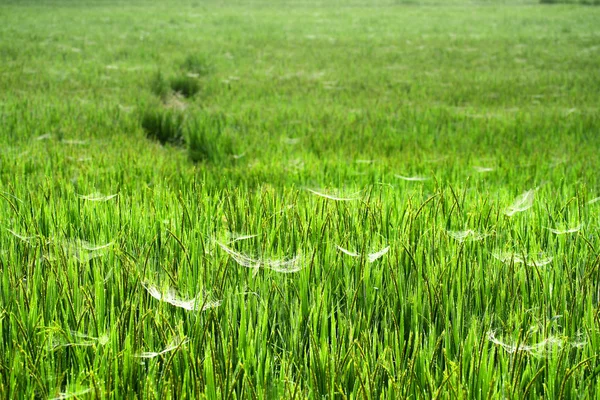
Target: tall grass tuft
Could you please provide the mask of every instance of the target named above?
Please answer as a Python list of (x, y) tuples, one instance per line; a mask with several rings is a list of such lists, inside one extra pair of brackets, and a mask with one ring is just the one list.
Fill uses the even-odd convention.
[(182, 95), (183, 97), (188, 98), (192, 97), (197, 94), (200, 90), (200, 82), (194, 77), (184, 75), (171, 78), (170, 83), (170, 87), (173, 91)]
[(183, 113), (173, 109), (166, 109), (152, 108), (145, 111), (141, 117), (141, 125), (146, 134), (147, 138), (158, 141), (163, 145), (168, 144), (181, 145), (185, 142), (184, 137), (184, 131), (185, 117)]
[(173, 92), (177, 93), (186, 98), (191, 98), (199, 92), (201, 88), (199, 80), (195, 76), (191, 76), (184, 74), (168, 78), (160, 71), (157, 71), (152, 77), (150, 81), (150, 88), (153, 94), (157, 96), (161, 101), (166, 102), (172, 94)]
[(220, 116), (205, 115), (201, 115), (194, 118), (189, 122), (187, 130), (188, 150), (189, 159), (193, 162), (206, 162), (222, 164), (230, 160), (233, 154), (233, 138), (225, 130), (226, 123), (224, 118)]
[(151, 77), (150, 84), (150, 88), (153, 94), (162, 100), (165, 101), (168, 97), (171, 91), (170, 85), (168, 81), (160, 70)]

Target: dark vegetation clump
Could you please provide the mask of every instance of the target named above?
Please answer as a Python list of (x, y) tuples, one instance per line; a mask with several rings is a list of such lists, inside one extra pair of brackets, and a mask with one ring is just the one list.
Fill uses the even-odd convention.
[(158, 70), (150, 81), (150, 90), (160, 101), (159, 105), (152, 105), (141, 115), (141, 124), (147, 138), (158, 141), (162, 144), (186, 145), (190, 161), (195, 163), (204, 162), (216, 164), (222, 164), (227, 161), (233, 159), (233, 143), (232, 136), (226, 130), (227, 122), (224, 115), (210, 115), (203, 113), (192, 115), (186, 110), (187, 104), (176, 101), (178, 107), (173, 107), (173, 99), (181, 98), (188, 99), (196, 95), (201, 90), (201, 79), (212, 72), (212, 65), (204, 56), (195, 54), (187, 56), (180, 65), (180, 72), (176, 75), (168, 78)]
[(167, 79), (159, 70), (152, 78), (150, 82), (150, 88), (153, 94), (157, 96), (161, 101), (166, 102), (173, 93), (177, 93), (186, 98), (190, 98), (197, 94), (200, 90), (200, 82), (196, 77), (183, 74)]
[(147, 138), (157, 141), (164, 145), (166, 144), (183, 145), (185, 142), (184, 136), (185, 126), (185, 117), (180, 111), (169, 109), (150, 108), (144, 112), (141, 118), (141, 124)]
[(173, 91), (182, 95), (183, 97), (188, 98), (192, 97), (199, 92), (200, 88), (200, 83), (196, 78), (184, 75), (175, 77), (170, 80), (170, 87)]
[(190, 161), (197, 163), (223, 164), (233, 159), (233, 138), (227, 131), (225, 117), (204, 114), (189, 118), (181, 111), (174, 109), (165, 109), (154, 107), (145, 111), (141, 118), (141, 124), (147, 138), (156, 141), (164, 145), (186, 146)]
[(208, 162), (216, 164), (221, 164), (231, 159), (233, 152), (233, 141), (230, 135), (227, 134), (225, 129), (226, 125), (226, 121), (224, 117), (220, 116), (212, 116), (204, 115), (193, 119), (189, 124), (187, 137), (188, 141), (188, 153), (189, 157), (192, 162)]

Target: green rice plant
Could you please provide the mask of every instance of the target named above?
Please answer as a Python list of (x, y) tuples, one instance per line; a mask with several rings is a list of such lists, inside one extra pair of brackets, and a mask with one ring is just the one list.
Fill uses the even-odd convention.
[[(107, 2), (3, 1), (0, 7), (0, 131), (0, 398), (417, 399), (572, 399), (600, 398), (599, 316), (600, 246), (600, 138), (597, 28), (600, 9), (575, 5), (546, 7), (533, 0), (314, 1), (310, 2), (249, 1), (189, 3), (146, 0), (126, 7)], [(173, 93), (170, 77), (189, 76), (201, 83), (202, 103)], [(201, 46), (199, 61), (188, 55)]]
[(151, 107), (145, 110), (141, 116), (141, 126), (145, 133), (147, 138), (158, 141), (162, 144), (167, 144), (181, 145), (184, 143), (185, 115), (180, 111), (172, 109), (163, 109), (156, 107)]
[(160, 99), (164, 101), (166, 100), (170, 93), (170, 84), (168, 80), (164, 76), (160, 70), (152, 75), (150, 82), (150, 88), (152, 92)]
[(160, 99), (164, 102), (166, 102), (173, 91), (186, 98), (192, 97), (199, 92), (201, 88), (199, 80), (195, 76), (180, 75), (167, 79), (160, 70), (152, 76), (150, 83), (151, 91)]
[(199, 54), (192, 54), (188, 55), (180, 65), (180, 68), (187, 73), (195, 75), (199, 77), (203, 77), (209, 75), (213, 70), (213, 65), (206, 56)]
[(187, 125), (187, 135), (186, 133), (189, 159), (193, 162), (207, 162), (215, 164), (222, 164), (232, 160), (233, 152), (233, 138), (227, 132), (225, 117), (217, 115), (202, 114), (192, 118)]
[(201, 89), (200, 82), (194, 76), (180, 75), (182, 76), (177, 76), (170, 79), (169, 83), (171, 90), (182, 95), (183, 97), (188, 98), (192, 97), (198, 93)]

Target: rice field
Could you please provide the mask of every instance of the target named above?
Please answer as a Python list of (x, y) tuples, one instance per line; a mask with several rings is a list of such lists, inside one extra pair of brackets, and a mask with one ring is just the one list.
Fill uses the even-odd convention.
[(600, 398), (600, 178), (600, 8), (582, 4), (552, 4), (531, 0), (369, 1), (129, 1), (27, 0), (0, 3), (0, 398), (351, 399), (593, 399)]

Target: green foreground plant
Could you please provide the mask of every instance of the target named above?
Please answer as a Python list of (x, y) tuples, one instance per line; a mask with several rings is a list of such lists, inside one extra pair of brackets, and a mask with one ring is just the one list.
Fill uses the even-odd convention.
[[(600, 398), (599, 237), (600, 206), (599, 155), (598, 12), (597, 8), (566, 5), (547, 7), (532, 1), (461, 3), (405, 2), (284, 4), (179, 4), (174, 8), (158, 2), (82, 5), (66, 1), (49, 7), (44, 1), (0, 5), (0, 12), (0, 138), (0, 398), (463, 398)], [(192, 78), (201, 90), (189, 97), (172, 86), (171, 76)]]

